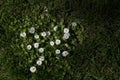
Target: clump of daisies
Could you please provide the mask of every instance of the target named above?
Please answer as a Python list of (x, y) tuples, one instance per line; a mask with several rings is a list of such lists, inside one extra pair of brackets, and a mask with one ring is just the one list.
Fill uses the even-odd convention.
[[(18, 56), (22, 59), (19, 59), (24, 61), (17, 61), (19, 62), (18, 65), (19, 66), (23, 65), (24, 66), (22, 70), (24, 70), (28, 72), (31, 72), (32, 74), (36, 73), (39, 74), (43, 74), (40, 72), (44, 71), (42, 72), (46, 71), (51, 73), (51, 71), (55, 69), (52, 68), (57, 67), (55, 71), (57, 72), (58, 71), (62, 69), (66, 69), (64, 71), (68, 68), (69, 68), (67, 60), (67, 57), (68, 59), (70, 55), (71, 57), (71, 53), (76, 41), (75, 41), (74, 37), (75, 38), (76, 31), (74, 31), (76, 27), (77, 29), (78, 27), (78, 23), (76, 22), (65, 23), (64, 19), (62, 19), (59, 21), (58, 21), (49, 14), (48, 13), (48, 9), (45, 8), (45, 10), (40, 16), (36, 17), (35, 18), (36, 21), (34, 22), (32, 22), (32, 19), (28, 16), (26, 16), (26, 18), (22, 20), (23, 22), (18, 21), (18, 23), (16, 23), (13, 25), (12, 26), (16, 25), (15, 24), (19, 24), (15, 31), (17, 31), (16, 44), (20, 51), (19, 54), (16, 53), (14, 54)], [(60, 73), (62, 74), (60, 75), (66, 75), (64, 74)]]
[[(21, 31), (20, 34), (20, 39), (22, 39), (26, 38), (26, 40), (30, 38), (31, 41), (30, 44), (28, 40), (29, 45), (28, 43), (27, 45), (25, 44), (28, 52), (31, 50), (35, 50), (33, 52), (34, 54), (32, 55), (36, 55), (35, 51), (37, 51), (37, 56), (32, 60), (36, 60), (34, 59), (39, 58), (35, 61), (37, 62), (35, 63), (31, 66), (30, 67), (30, 71), (33, 73), (35, 73), (37, 70), (36, 66), (41, 66), (45, 64), (43, 62), (46, 60), (47, 61), (45, 57), (47, 57), (45, 56), (50, 54), (48, 52), (52, 53), (51, 54), (56, 56), (57, 58), (58, 56), (58, 55), (63, 57), (67, 57), (70, 53), (69, 51), (71, 50), (67, 49), (67, 47), (70, 47), (68, 42), (71, 40), (72, 40), (71, 34), (72, 34), (70, 30), (71, 28), (68, 26), (64, 27), (60, 27), (65, 24), (60, 25), (60, 24), (56, 22), (57, 23), (52, 23), (52, 27), (50, 24), (49, 29), (46, 29), (39, 31), (40, 27), (38, 28), (37, 28), (33, 26), (34, 27), (29, 27), (25, 33), (25, 31)], [(72, 22), (71, 25), (71, 26), (75, 26), (73, 27), (77, 26), (77, 23), (76, 22)], [(54, 48), (50, 50), (48, 48)], [(29, 37), (26, 36), (28, 35)]]
[[(27, 29), (29, 30), (25, 32), (21, 31), (20, 35), (20, 39), (25, 39), (23, 38), (30, 39), (28, 38), (32, 37), (31, 40), (32, 43), (29, 43), (29, 40), (28, 43), (30, 44), (25, 44), (26, 46), (26, 50), (27, 48), (26, 52), (28, 52), (34, 50), (33, 53), (36, 55), (35, 51), (37, 51), (37, 55), (38, 54), (35, 58), (35, 59), (38, 58), (36, 61), (36, 63), (31, 66), (30, 67), (30, 71), (33, 73), (35, 73), (37, 70), (36, 66), (40, 66), (45, 65), (42, 63), (46, 60), (45, 58), (46, 56), (44, 55), (49, 55), (48, 51), (49, 52), (51, 53), (51, 54), (56, 56), (57, 57), (61, 55), (63, 57), (67, 57), (70, 53), (66, 46), (63, 46), (67, 44), (67, 40), (70, 39), (70, 31), (69, 27), (64, 27), (62, 28), (58, 23), (59, 27), (58, 26), (54, 26), (50, 27), (53, 29), (47, 30), (47, 29), (44, 31), (37, 31), (39, 30), (35, 27), (31, 27)], [(51, 48), (55, 48), (53, 50), (49, 50), (47, 49), (51, 47)], [(56, 29), (59, 28), (59, 30)], [(52, 34), (51, 36), (49, 35)], [(60, 33), (61, 32), (63, 33)], [(27, 37), (28, 36), (30, 37)]]

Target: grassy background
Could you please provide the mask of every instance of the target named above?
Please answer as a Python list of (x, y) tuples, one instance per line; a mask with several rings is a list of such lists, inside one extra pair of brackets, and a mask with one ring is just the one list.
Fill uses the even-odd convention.
[(64, 17), (66, 21), (73, 20), (79, 20), (84, 27), (85, 30), (84, 35), (84, 39), (82, 44), (78, 44), (76, 49), (74, 53), (73, 54), (73, 60), (71, 63), (72, 68), (71, 73), (66, 74), (65, 79), (63, 80), (120, 80), (120, 11), (119, 4), (120, 6), (119, 0), (68, 0), (51, 0), (53, 1), (45, 0), (44, 1), (40, 0), (0, 0), (0, 50), (0, 64), (0, 80), (13, 80), (11, 76), (8, 72), (4, 67), (4, 63), (2, 61), (7, 59), (2, 59), (4, 52), (9, 48), (11, 41), (12, 34), (9, 33), (9, 28), (8, 26), (10, 23), (14, 18), (18, 19), (23, 17), (27, 14), (28, 15), (35, 16), (40, 15), (39, 12), (39, 8), (43, 6), (41, 5), (47, 5), (50, 10), (50, 14), (59, 19)]

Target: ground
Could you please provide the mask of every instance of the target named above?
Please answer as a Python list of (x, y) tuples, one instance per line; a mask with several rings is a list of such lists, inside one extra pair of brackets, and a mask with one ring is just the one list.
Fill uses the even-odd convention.
[(38, 0), (16, 0), (18, 1), (10, 0), (1, 0), (0, 3), (0, 44), (0, 59), (2, 59), (0, 63), (0, 80), (13, 80), (11, 76), (5, 68), (6, 65), (4, 65), (7, 60), (2, 58), (4, 53), (9, 49), (10, 45), (11, 39), (10, 39), (12, 35), (8, 32), (9, 28), (8, 26), (10, 22), (11, 22), (13, 18), (17, 18), (24, 17), (24, 15), (28, 14), (29, 15), (34, 16), (38, 15), (39, 7), (43, 6), (41, 5), (46, 5), (50, 10), (50, 14), (58, 19), (63, 18), (67, 21), (74, 20), (80, 21), (84, 28), (84, 38), (82, 44), (81, 43), (77, 44), (77, 48), (74, 51), (72, 60), (71, 64), (72, 70), (71, 68), (71, 73), (69, 73), (65, 76), (64, 80), (120, 80), (120, 29), (120, 10), (119, 6), (120, 4), (118, 0), (113, 0), (115, 1), (109, 0), (55, 0), (51, 1), (47, 0), (46, 1)]

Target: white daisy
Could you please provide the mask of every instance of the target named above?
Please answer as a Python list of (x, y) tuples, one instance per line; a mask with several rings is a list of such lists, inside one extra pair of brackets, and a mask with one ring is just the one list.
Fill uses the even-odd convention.
[(44, 48), (39, 48), (39, 52), (41, 53), (44, 52)]
[(35, 33), (35, 28), (33, 27), (32, 26), (29, 30), (30, 33), (33, 34)]
[(39, 60), (42, 61), (46, 60), (45, 59), (44, 56), (40, 56)]
[(37, 34), (35, 34), (34, 37), (35, 39), (39, 39), (39, 35)]
[(39, 43), (34, 43), (34, 48), (38, 48), (39, 47)]
[(27, 49), (29, 50), (33, 47), (31, 45), (27, 45)]
[(54, 46), (54, 42), (52, 41), (50, 41), (50, 45), (53, 46)]
[(32, 73), (36, 72), (36, 68), (37, 67), (33, 66), (31, 68), (30, 66), (30, 70)]
[(76, 22), (72, 22), (72, 26), (75, 26), (73, 27), (77, 26), (77, 23)]
[(55, 31), (57, 30), (58, 26), (56, 26), (52, 29)]
[(63, 35), (63, 39), (69, 39), (70, 35), (70, 33), (66, 33)]
[(68, 51), (63, 51), (62, 54), (63, 57), (65, 57), (69, 54)]
[(57, 38), (55, 42), (57, 46), (58, 45), (61, 43), (61, 40), (58, 39)]
[(26, 36), (26, 32), (21, 32), (20, 35), (21, 37), (25, 38)]
[(42, 32), (41, 35), (41, 36), (45, 37), (47, 35), (46, 32)]
[(58, 49), (56, 49), (55, 52), (56, 54), (60, 54), (61, 51)]
[(69, 29), (68, 28), (64, 28), (64, 33), (69, 33)]
[(40, 66), (41, 64), (42, 66), (42, 61), (38, 60), (37, 60), (36, 64)]

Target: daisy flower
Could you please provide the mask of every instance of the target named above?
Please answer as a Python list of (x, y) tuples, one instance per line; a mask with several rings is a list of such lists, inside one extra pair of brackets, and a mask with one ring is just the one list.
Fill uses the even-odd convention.
[(70, 23), (73, 25), (71, 26), (75, 26), (73, 27), (77, 26), (77, 23), (75, 22)]
[(56, 49), (55, 52), (56, 54), (60, 54), (61, 51), (58, 49)]
[(20, 35), (21, 37), (25, 38), (26, 36), (26, 32), (21, 32)]
[(45, 59), (44, 56), (40, 56), (39, 60), (42, 61), (46, 60)]
[(33, 66), (31, 68), (30, 66), (30, 70), (32, 73), (36, 72), (36, 68), (37, 67)]
[(44, 48), (39, 48), (39, 52), (41, 53), (44, 52)]
[(69, 54), (68, 51), (63, 51), (62, 54), (63, 57), (65, 57)]
[(70, 33), (66, 33), (63, 35), (63, 39), (69, 39), (70, 35)]
[(58, 45), (61, 43), (61, 40), (58, 39), (57, 38), (55, 42), (57, 46)]
[(52, 41), (50, 41), (50, 45), (53, 46), (54, 46), (54, 42)]
[(39, 47), (39, 43), (34, 43), (34, 48), (38, 48)]
[(39, 35), (37, 34), (35, 34), (34, 37), (35, 39), (39, 39)]
[(46, 32), (42, 32), (41, 35), (41, 36), (45, 37), (47, 35)]
[(29, 30), (30, 33), (33, 34), (35, 33), (35, 28), (33, 27), (32, 26)]
[(37, 60), (36, 64), (40, 66), (41, 64), (42, 66), (42, 61), (38, 60)]
[(69, 29), (68, 28), (64, 28), (64, 33), (69, 33)]
[(27, 45), (27, 49), (29, 50), (33, 47), (31, 45)]

